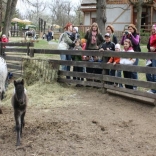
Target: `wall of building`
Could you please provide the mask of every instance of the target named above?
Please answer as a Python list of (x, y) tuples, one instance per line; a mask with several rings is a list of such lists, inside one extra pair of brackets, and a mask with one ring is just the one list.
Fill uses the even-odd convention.
[[(114, 4), (116, 5), (110, 4), (112, 5), (107, 5), (106, 13), (107, 19), (106, 25), (110, 24), (114, 24), (112, 25), (114, 26), (116, 31), (123, 31), (123, 30), (125, 26), (126, 25), (131, 23), (131, 7), (126, 4)], [(85, 12), (84, 17), (84, 25), (91, 25), (91, 20), (92, 18), (96, 18), (96, 12)], [(121, 13), (121, 17), (120, 15)]]
[(156, 10), (154, 8), (153, 13), (153, 23), (156, 23)]

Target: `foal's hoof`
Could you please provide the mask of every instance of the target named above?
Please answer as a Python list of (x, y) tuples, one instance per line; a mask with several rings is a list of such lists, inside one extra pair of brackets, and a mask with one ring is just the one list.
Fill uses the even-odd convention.
[(20, 146), (20, 143), (16, 143), (16, 146)]

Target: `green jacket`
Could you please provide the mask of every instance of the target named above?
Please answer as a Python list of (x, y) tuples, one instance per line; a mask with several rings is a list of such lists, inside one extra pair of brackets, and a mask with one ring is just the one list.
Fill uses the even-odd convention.
[[(82, 61), (82, 57), (77, 55), (72, 55), (72, 60), (77, 61)], [(80, 46), (75, 46), (73, 50), (82, 50), (82, 47)]]
[(72, 41), (67, 33), (68, 32), (64, 32), (63, 37), (64, 42), (68, 44), (70, 48), (72, 45), (73, 47), (73, 41)]

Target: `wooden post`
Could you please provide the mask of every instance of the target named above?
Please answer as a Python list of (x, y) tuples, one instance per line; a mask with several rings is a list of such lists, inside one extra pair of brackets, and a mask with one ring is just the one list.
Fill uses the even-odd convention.
[(102, 61), (103, 60), (102, 64), (103, 64), (102, 77), (103, 87), (103, 91), (102, 89), (103, 94), (106, 94), (107, 93), (107, 89), (105, 87), (106, 82), (103, 80), (103, 78), (106, 74), (106, 69), (104, 69), (104, 63), (107, 63), (107, 58), (103, 56), (103, 57)]
[(0, 42), (0, 56), (2, 56), (2, 42)]
[(30, 50), (29, 56), (31, 57), (34, 57), (34, 53), (35, 49), (33, 48), (32, 48), (28, 50)]
[(46, 23), (46, 21), (44, 21), (44, 28), (43, 33), (45, 33)]
[(1, 56), (5, 59), (4, 51), (3, 44), (1, 41)]
[(30, 50), (29, 46), (30, 48), (30, 43), (28, 41), (27, 46), (27, 54), (29, 57)]
[(151, 27), (153, 24), (153, 5), (151, 8)]

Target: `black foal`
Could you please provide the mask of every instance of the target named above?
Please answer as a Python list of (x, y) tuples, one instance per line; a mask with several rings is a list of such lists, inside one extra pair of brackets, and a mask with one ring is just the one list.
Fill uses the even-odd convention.
[(24, 80), (22, 79), (23, 80), (15, 81), (14, 80), (14, 84), (15, 90), (11, 100), (13, 108), (14, 108), (14, 115), (16, 124), (17, 140), (17, 144), (15, 145), (19, 146), (20, 144), (20, 140), (22, 133), (22, 128), (23, 128), (25, 124), (24, 117), (26, 112), (27, 102), (27, 98), (26, 91), (24, 87)]

